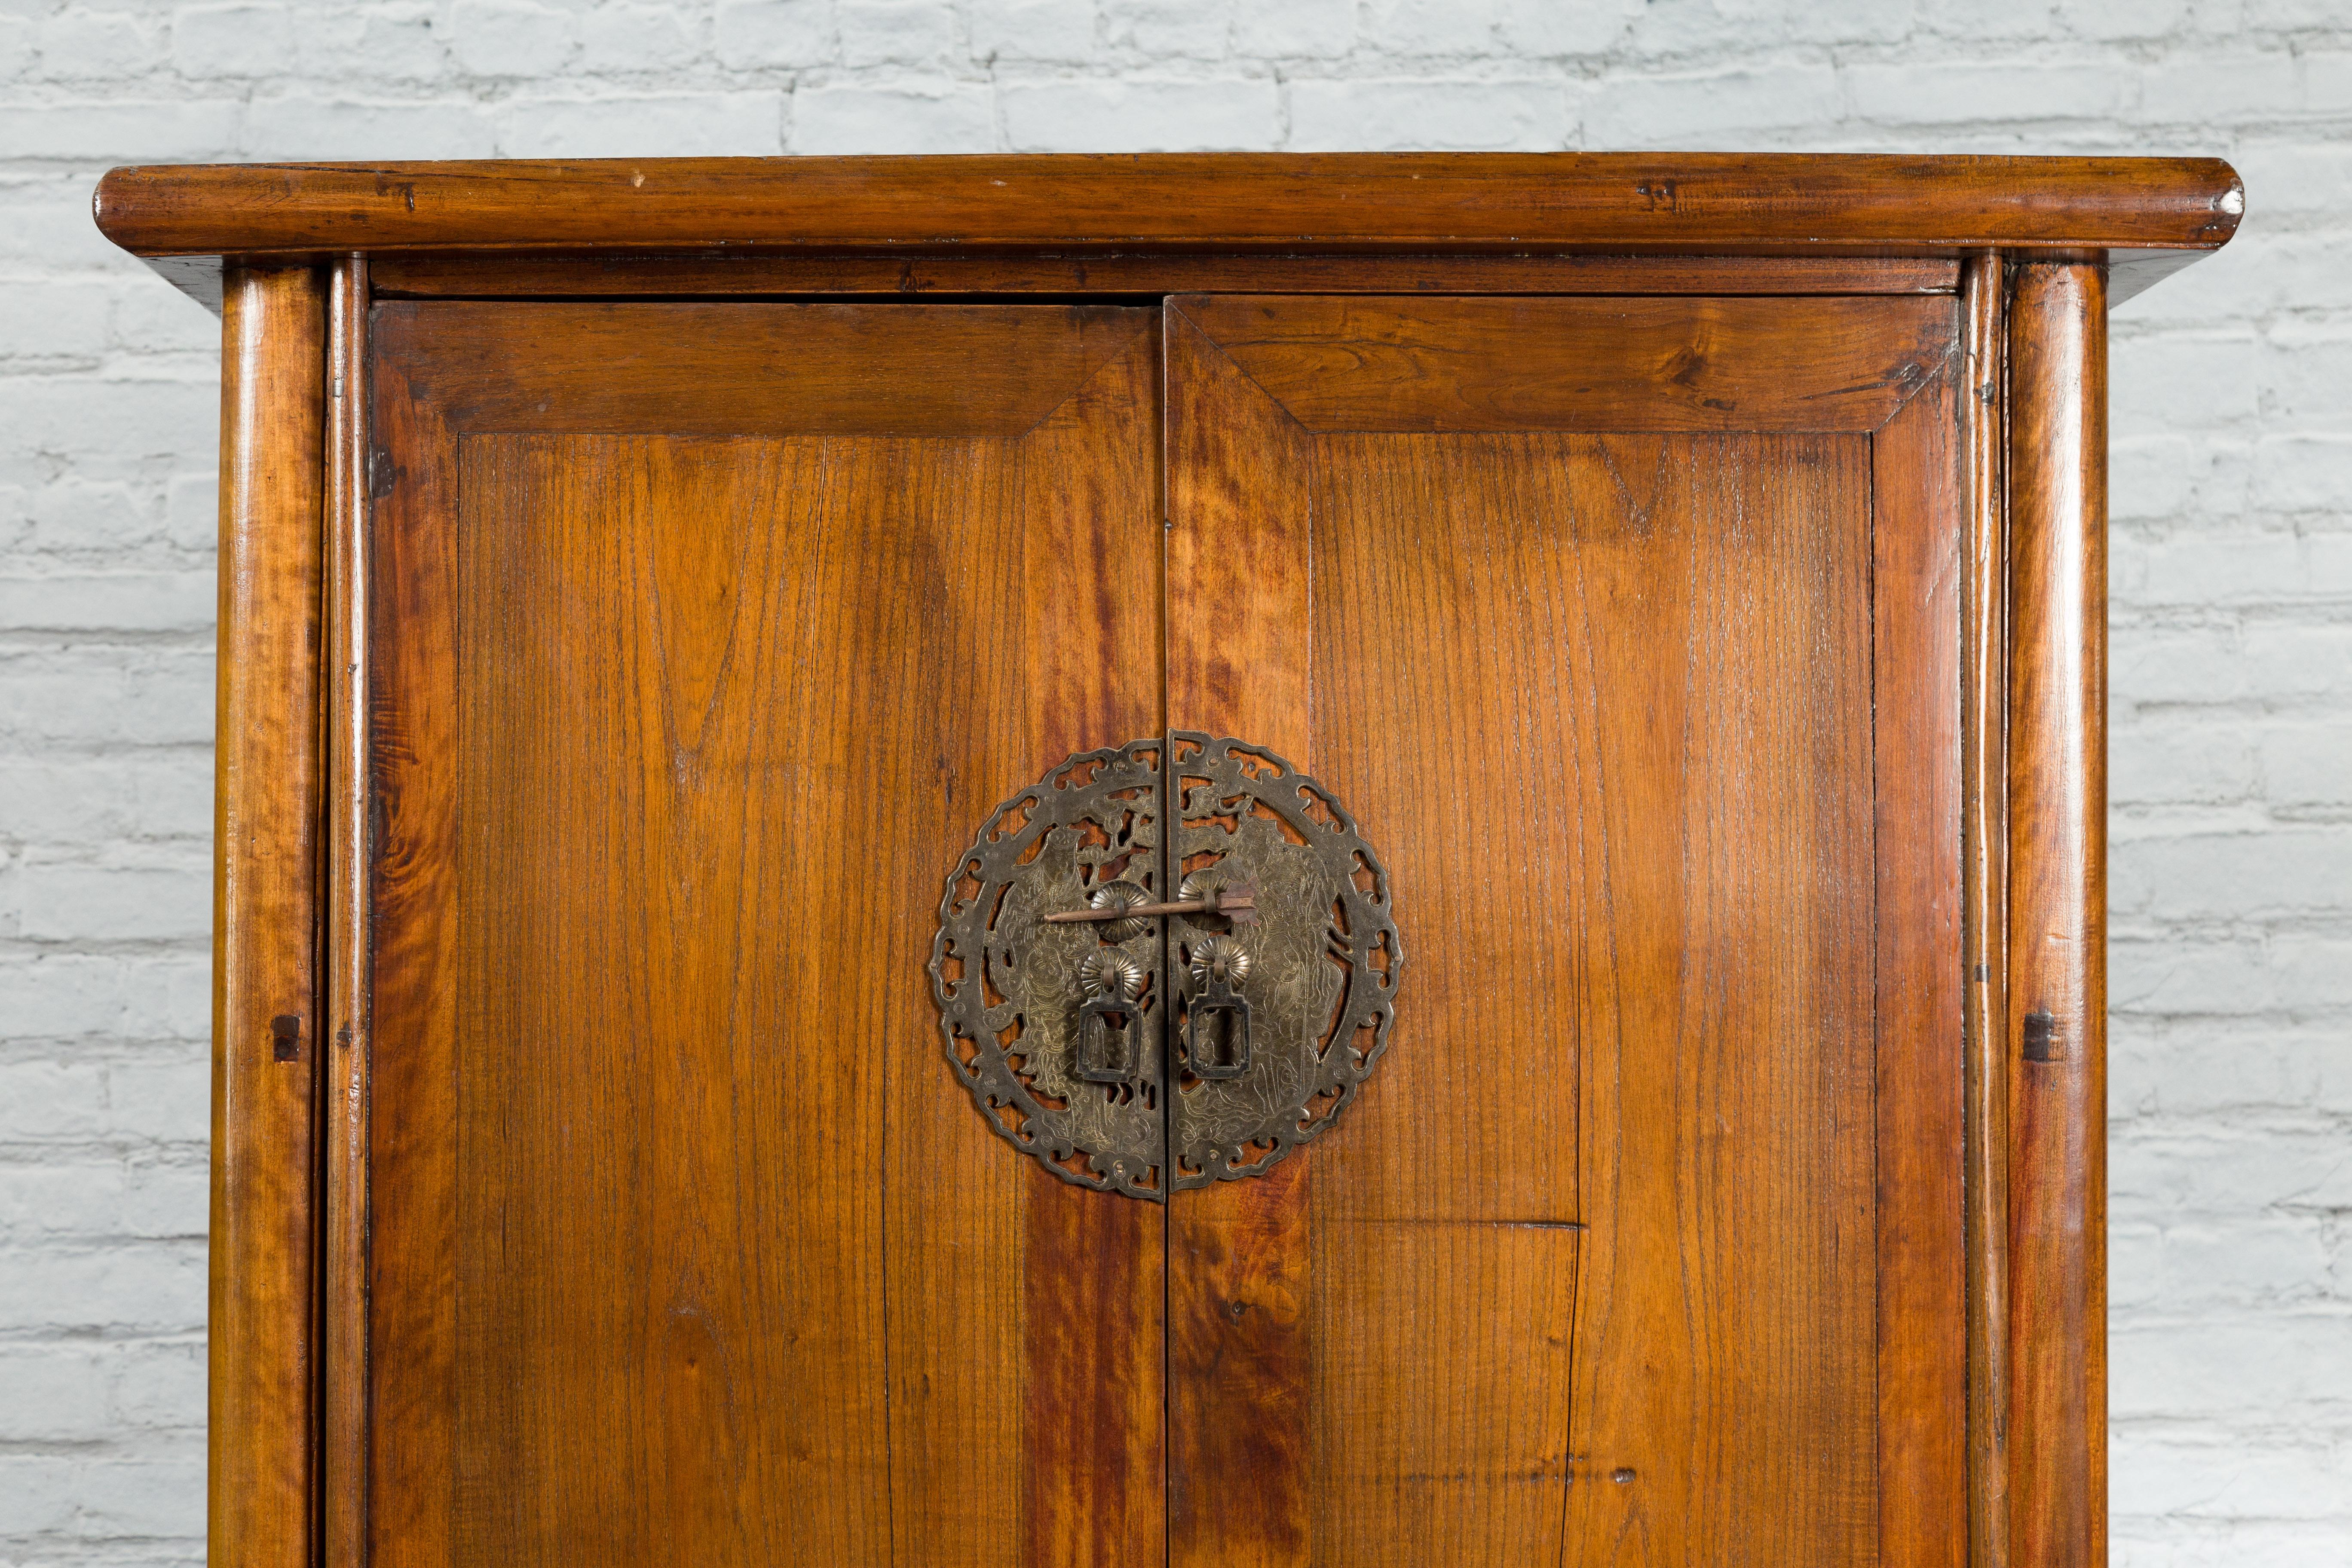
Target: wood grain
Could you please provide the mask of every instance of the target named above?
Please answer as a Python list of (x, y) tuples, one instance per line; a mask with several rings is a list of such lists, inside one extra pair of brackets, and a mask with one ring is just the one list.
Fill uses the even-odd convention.
[(1384, 300), (1221, 297), (1192, 300), (1186, 308), (1236, 366), (1309, 431), (1433, 432), (1528, 429), (1868, 431), (1885, 424), (1934, 374), (1955, 346), (1949, 301), (1930, 298), (1886, 300)]
[(316, 1546), (316, 1104), (320, 1053), (321, 717), (320, 679), (326, 312), (323, 279), (313, 270), (255, 268), (231, 274), (224, 319), (218, 708), (216, 759), (209, 1403), (208, 1551), (213, 1561), (270, 1568), (308, 1568)]
[(114, 243), (142, 255), (454, 247), (1055, 246), (1507, 250), (1825, 252), (1829, 248), (2218, 247), (2235, 230), (2243, 193), (2230, 165), (2213, 159), (1570, 153), (752, 158), (145, 166), (112, 170), (95, 193), (97, 224)]
[[(371, 811), (370, 964), (367, 1342), (366, 1560), (388, 1568), (453, 1563), (454, 1475), (446, 1425), (454, 1397), (457, 1175), (445, 1110), (456, 1094), (456, 998), (450, 960), (457, 936), (452, 864), (457, 834), (457, 529), (456, 439), (445, 417), (408, 383), (405, 356), (386, 341), (396, 314), (378, 304), (369, 311), (369, 469), (367, 642), (373, 675), (368, 711)], [(443, 1108), (444, 1115), (420, 1114), (411, 1105)]]
[(1318, 1562), (1505, 1563), (1559, 1560), (1571, 1446), (1572, 1329), (1581, 1225), (1578, 1188), (1578, 890), (1559, 881), (1561, 822), (1548, 774), (1568, 762), (1580, 693), (1560, 660), (1552, 531), (1559, 517), (1547, 439), (1334, 437), (1317, 442), (1312, 662), (1321, 771), (1388, 860), (1411, 965), (1389, 1056), (1340, 1130), (1318, 1150), (1311, 1244), (1318, 1289), (1316, 1498)]
[(1957, 290), (1959, 262), (1942, 257), (1655, 257), (1583, 255), (1318, 256), (1166, 252), (902, 252), (786, 254), (754, 252), (693, 257), (644, 257), (623, 253), (545, 257), (488, 253), (393, 255), (377, 263), (376, 291), (391, 297), (530, 299), (564, 296), (880, 294), (907, 298), (964, 293), (1142, 294), (1233, 292), (1674, 294), (1949, 293)]
[[(929, 350), (895, 366), (873, 350), (902, 323), (844, 321), (844, 308), (632, 309), (597, 329), (609, 356), (635, 361), (638, 433), (564, 429), (573, 402), (617, 423), (629, 416), (582, 355), (522, 356), (494, 379), (482, 358), (526, 341), (480, 330), (472, 308), (403, 305), (376, 311), (377, 408), (396, 473), (376, 510), (383, 701), (376, 745), (391, 848), (378, 879), (375, 1551), (383, 1563), (526, 1563), (614, 1554), (712, 1562), (1134, 1563), (1160, 1541), (1160, 1210), (1077, 1198), (994, 1139), (941, 1065), (921, 968), (942, 876), (994, 801), (1061, 760), (1072, 731), (1153, 732), (1159, 723), (1153, 345), (1148, 313), (1057, 307), (927, 311)], [(752, 342), (805, 370), (735, 384), (738, 432), (677, 434), (671, 416), (697, 384), (732, 376)], [(1003, 400), (955, 405), (902, 376), (952, 360)], [(490, 378), (515, 395), (467, 401)]]
[[(470, 828), (456, 867), (458, 1090), (452, 1105), (458, 1181), (455, 1443), (457, 1562), (554, 1564), (607, 1552), (628, 1560), (887, 1562), (892, 1530), (887, 1184), (905, 1170), (886, 1140), (877, 1046), (921, 1035), (888, 1007), (868, 965), (910, 945), (888, 938), (925, 879), (864, 815), (888, 807), (848, 782), (871, 775), (874, 745), (906, 739), (879, 698), (920, 645), (885, 635), (863, 650), (824, 605), (840, 567), (902, 577), (910, 562), (817, 499), (832, 489), (930, 510), (945, 475), (868, 452), (761, 451), (654, 437), (535, 438), (472, 434), (460, 444), (460, 817)], [(789, 912), (855, 879), (890, 892), (814, 928)]]
[(321, 673), (325, 699), (326, 1018), (321, 1127), (323, 1174), (320, 1480), (324, 1561), (332, 1568), (356, 1568), (365, 1561), (368, 1432), (367, 1290), (367, 1183), (370, 1119), (370, 826), (367, 479), (369, 436), (366, 416), (368, 268), (364, 258), (346, 258), (331, 268), (328, 288), (325, 641)]
[(1963, 293), (1961, 440), (1963, 444), (1962, 689), (1964, 952), (1968, 1143), (1966, 1178), (1969, 1265), (1970, 1568), (2006, 1568), (2008, 1555), (2007, 1479), (2008, 1371), (2008, 1152), (2006, 742), (2007, 541), (2003, 489), (2006, 394), (2005, 279), (1998, 256), (1971, 259)]
[(1964, 407), (1978, 404), (1966, 379), (1970, 361), (1958, 354), (1873, 438), (1873, 713), (1875, 785), (1878, 1280), (1876, 1284), (1880, 1563), (1887, 1568), (1964, 1568), (1969, 1541), (1968, 1389), (1969, 1291), (1965, 1205), (1967, 1157), (1961, 697), (1964, 484)]
[[(1773, 426), (1771, 387), (1926, 342), (1918, 412), (1895, 408), (1879, 469), (1862, 432), (1611, 432), (1609, 401), (1562, 426), (1457, 430), (1414, 422), (1485, 407), (1467, 390), (1543, 381), (1553, 348), (1508, 302), (1183, 300), (1170, 313), (1171, 720), (1188, 728), (1255, 721), (1349, 804), (1391, 864), (1415, 967), (1391, 1054), (1344, 1125), (1265, 1195), (1184, 1194), (1171, 1216), (1172, 1560), (1343, 1563), (1941, 1560), (1964, 1517), (1958, 959), (1958, 503), (1949, 304), (1924, 329), (1905, 300), (1861, 301), (1826, 335), (1792, 302), (1757, 303), (1741, 404)], [(1477, 322), (1411, 377), (1332, 346), (1383, 340), (1346, 323), (1433, 307)], [(1885, 750), (1873, 741), (1874, 636), (1921, 665), (1889, 692)], [(1594, 333), (1585, 382), (1636, 383), (1642, 341)], [(1378, 403), (1394, 417), (1375, 431), (1316, 430), (1327, 409)], [(1878, 1339), (1878, 1291), (1887, 1283), (1927, 1320)], [(1924, 1140), (1916, 1158), (1882, 1169), (1873, 1152), (1882, 1127)], [(1257, 1466), (1229, 1481), (1185, 1454), (1242, 1455)], [(1686, 304), (1685, 342), (1739, 307)], [(1225, 1203), (1211, 1224), (1190, 1212), (1195, 1195)], [(1904, 537), (1873, 542), (1874, 505)], [(1902, 601), (1873, 607), (1874, 569)], [(1885, 1511), (1890, 1486), (1923, 1490)]]
[[(829, 434), (920, 437), (949, 429), (974, 437), (1017, 437), (1039, 425), (1072, 389), (1131, 342), (1133, 316), (1110, 306), (1003, 308), (989, 320), (993, 353), (976, 357), (948, 327), (974, 320), (979, 307), (940, 307), (953, 315), (844, 304), (773, 305), (610, 303), (479, 304), (388, 304), (378, 310), (378, 331), (396, 353), (420, 331), (431, 331), (437, 349), (424, 390), (453, 428), (625, 435), (637, 433), (656, 406), (662, 431), (675, 435), (813, 437)], [(647, 334), (688, 336), (699, 349), (692, 360), (654, 350)]]
[(2106, 1560), (2105, 1517), (2105, 302), (2101, 270), (2090, 266), (2034, 265), (2019, 269), (2009, 316), (2009, 579), (2008, 947), (2010, 1398), (2010, 1550), (2012, 1562), (2033, 1568), (2089, 1568)]
[(1596, 482), (1578, 487), (1598, 542), (1582, 566), (1591, 759), (1577, 795), (1590, 899), (1570, 913), (1605, 938), (1583, 1024), (1580, 1183), (1585, 1235), (1576, 1315), (1576, 1482), (1567, 1499), (1569, 1562), (1868, 1562), (1879, 1545), (1873, 1331), (1872, 988), (1867, 451), (1856, 438), (1755, 437), (1616, 445)]

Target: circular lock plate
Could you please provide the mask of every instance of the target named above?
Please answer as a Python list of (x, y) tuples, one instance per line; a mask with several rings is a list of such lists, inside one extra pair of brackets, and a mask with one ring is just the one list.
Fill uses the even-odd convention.
[[(1075, 756), (996, 809), (949, 879), (929, 967), (950, 1063), (992, 1129), (1068, 1182), (1155, 1200), (1173, 1190), (1259, 1173), (1331, 1126), (1385, 1049), (1402, 959), (1385, 869), (1331, 794), (1269, 752), (1230, 739), (1181, 731)], [(1231, 1035), (1218, 1077), (1195, 1072), (1186, 1056), (1191, 1005), (1214, 975), (1247, 1005), (1247, 1066), (1233, 1072)], [(1133, 1069), (1123, 1082), (1089, 1081), (1079, 1060), (1090, 997), (1100, 1010), (1107, 973), (1145, 975), (1128, 1012), (1118, 1060)], [(1247, 891), (1251, 907), (1220, 915), (1199, 910), (1065, 924), (1045, 916), (1202, 899)], [(1172, 843), (1163, 826), (1168, 801), (1179, 803)]]

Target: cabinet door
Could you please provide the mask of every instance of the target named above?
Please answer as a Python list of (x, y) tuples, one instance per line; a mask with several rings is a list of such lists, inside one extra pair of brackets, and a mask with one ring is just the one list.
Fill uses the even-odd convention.
[(372, 1171), (370, 1533), (378, 1564), (1146, 1563), (1162, 1552), (1162, 1207), (1066, 1186), (994, 1138), (945, 1070), (924, 971), (944, 876), (993, 799), (1079, 749), (1160, 728), (1157, 312), (1115, 308), (384, 303), (373, 311), (376, 879)]
[(1172, 300), (1168, 333), (1170, 723), (1265, 745), (1333, 790), (1385, 859), (1405, 957), (1388, 1053), (1340, 1126), (1259, 1177), (1174, 1194), (1169, 1258), (1171, 1560), (1180, 1564), (1958, 1564), (1964, 1546), (1955, 302), (1950, 299), (1378, 300), (1222, 298)]

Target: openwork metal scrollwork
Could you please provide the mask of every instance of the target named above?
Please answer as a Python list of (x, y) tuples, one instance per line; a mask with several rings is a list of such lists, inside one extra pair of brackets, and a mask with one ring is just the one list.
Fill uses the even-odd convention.
[[(1239, 741), (1179, 731), (1171, 737), (1168, 785), (1180, 808), (1170, 855), (1180, 877), (1200, 887), (1246, 881), (1255, 887), (1254, 927), (1205, 912), (1170, 916), (1172, 1033), (1184, 1045), (1172, 1062), (1171, 1131), (1174, 1190), (1261, 1173), (1298, 1146), (1326, 1132), (1356, 1093), (1387, 1046), (1402, 960), (1386, 870), (1331, 793), (1275, 754)], [(1195, 1008), (1223, 1008), (1227, 994), (1247, 1003), (1245, 1069), (1231, 1071), (1234, 1022), (1229, 1015), (1213, 1028), (1190, 1028)], [(1214, 974), (1217, 944), (1236, 941), (1245, 954), (1231, 986)], [(1195, 1047), (1224, 1053), (1212, 1059), (1191, 1059)]]
[(997, 809), (948, 881), (929, 967), (950, 1062), (992, 1127), (1066, 1181), (1160, 1201), (1171, 1191), (1256, 1174), (1328, 1130), (1386, 1049), (1402, 959), (1385, 869), (1331, 793), (1271, 752), (1235, 740), (1180, 731), (1074, 757)]
[[(1157, 1022), (1162, 942), (1157, 921), (1145, 916), (1055, 925), (1042, 918), (1054, 910), (1085, 909), (1113, 913), (1149, 901), (1160, 878), (1163, 742), (1156, 739), (1078, 754), (996, 809), (948, 881), (929, 966), (950, 1061), (992, 1128), (1067, 1182), (1151, 1199), (1164, 1195), (1165, 1119)], [(1111, 975), (1139, 974), (1143, 985), (1126, 1004), (1127, 1072), (1114, 1082), (1090, 1081), (1078, 1047), (1089, 1032), (1081, 968), (1094, 963), (1097, 997)]]

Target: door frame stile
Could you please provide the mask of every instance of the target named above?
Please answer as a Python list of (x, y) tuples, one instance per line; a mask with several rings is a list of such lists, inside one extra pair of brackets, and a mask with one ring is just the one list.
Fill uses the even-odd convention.
[(329, 1052), (323, 1096), (321, 1254), (322, 1358), (320, 1482), (326, 1568), (355, 1568), (367, 1560), (366, 1510), (370, 1411), (366, 1300), (369, 1131), (370, 824), (367, 491), (369, 465), (366, 323), (371, 297), (367, 258), (356, 254), (335, 260), (330, 271), (328, 321), (326, 718), (327, 1007)]
[[(1159, 898), (1176, 897), (1181, 809), (1172, 756), (1171, 642), (1173, 630), (1170, 599), (1170, 545), (1173, 524), (1169, 454), (1171, 441), (1171, 301), (1163, 297), (1152, 326), (1159, 375), (1157, 432), (1153, 445), (1155, 484), (1161, 525), (1156, 559), (1158, 622), (1154, 647), (1157, 658), (1160, 781)], [(1171, 1483), (1175, 1453), (1173, 1381), (1173, 1247), (1177, 1135), (1175, 1093), (1174, 946), (1162, 921), (1157, 977), (1162, 1033), (1159, 1091), (1161, 1112), (1160, 1490), (1162, 1515), (1160, 1568), (1170, 1568), (1174, 1560), (1175, 1521)]]
[(1998, 253), (1986, 253), (1966, 263), (1961, 294), (1964, 392), (1960, 405), (1963, 472), (1962, 603), (1962, 850), (1966, 1165), (1965, 1173), (1969, 1352), (1968, 1433), (1969, 1568), (2005, 1568), (2007, 1558), (2005, 1447), (2007, 1368), (2007, 1083), (2002, 1046), (2006, 1016), (2006, 519), (2002, 486), (2005, 436), (2004, 262)]

